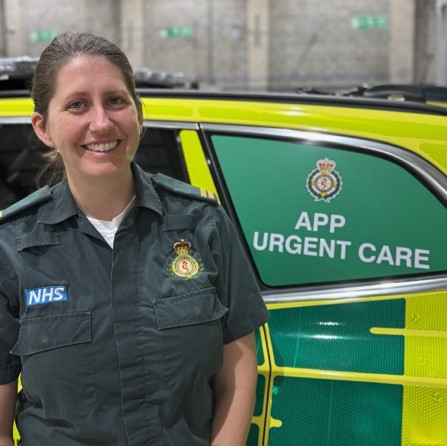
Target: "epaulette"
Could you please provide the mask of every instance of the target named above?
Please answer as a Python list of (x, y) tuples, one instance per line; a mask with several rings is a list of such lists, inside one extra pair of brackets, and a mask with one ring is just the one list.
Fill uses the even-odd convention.
[(169, 191), (195, 199), (206, 201), (214, 204), (218, 204), (218, 199), (215, 193), (204, 189), (193, 186), (189, 184), (170, 177), (163, 174), (155, 174), (153, 178), (157, 186)]
[(45, 186), (32, 193), (26, 197), (10, 206), (4, 210), (0, 210), (0, 223), (12, 216), (16, 215), (25, 210), (35, 205), (45, 201), (49, 199), (52, 195), (48, 186)]

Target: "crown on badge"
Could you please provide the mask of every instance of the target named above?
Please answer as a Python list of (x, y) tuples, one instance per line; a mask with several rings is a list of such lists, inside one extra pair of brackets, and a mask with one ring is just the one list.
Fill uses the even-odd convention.
[(191, 247), (191, 243), (186, 241), (182, 239), (181, 241), (174, 244), (174, 248), (175, 252), (179, 255), (185, 255), (187, 254)]
[(317, 162), (317, 166), (320, 172), (324, 175), (328, 175), (332, 172), (335, 167), (336, 163), (334, 161), (330, 160), (327, 158), (323, 159), (325, 160), (320, 160)]

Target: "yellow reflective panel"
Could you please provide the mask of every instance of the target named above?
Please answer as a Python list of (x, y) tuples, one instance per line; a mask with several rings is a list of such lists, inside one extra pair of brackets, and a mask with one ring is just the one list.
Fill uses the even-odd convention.
[[(387, 446), (447, 445), (447, 319), (445, 315), (447, 292), (437, 292), (375, 298), (325, 301), (309, 301), (269, 305), (271, 319), (266, 330), (266, 341), (272, 367), (268, 399), (265, 444), (273, 445), (290, 443), (291, 438), (306, 438), (309, 444), (332, 444), (320, 442), (334, 435), (345, 440), (344, 444), (359, 444), (363, 436), (375, 438)], [(332, 353), (324, 349), (324, 343), (331, 344), (338, 362), (332, 367), (315, 367), (318, 361), (325, 365)], [(405, 311), (402, 323), (392, 323), (399, 309)], [(308, 320), (311, 313), (319, 314), (322, 318)], [(357, 337), (363, 346), (352, 348)], [(365, 356), (367, 361), (359, 361), (369, 349), (372, 355)], [(403, 369), (399, 371), (400, 355), (403, 360)], [(305, 318), (299, 317), (303, 309)], [(339, 335), (349, 333), (349, 338)], [(369, 366), (364, 365), (370, 360)]]
[(447, 292), (415, 295), (407, 298), (405, 346), (405, 375), (428, 378), (426, 386), (405, 386), (404, 391), (402, 445), (406, 446), (419, 445), (447, 445), (447, 319), (445, 310), (447, 306)]
[(34, 108), (33, 101), (29, 98), (11, 98), (7, 99), (0, 99), (0, 117), (30, 117), (33, 112)]
[(143, 98), (145, 119), (200, 123), (211, 123), (262, 126), (286, 129), (294, 129), (366, 138), (386, 142), (407, 148), (428, 159), (443, 171), (447, 173), (447, 116), (430, 114), (389, 111), (384, 109), (350, 108), (346, 106), (311, 105), (307, 104), (252, 101), (245, 101), (213, 99)]
[(214, 194), (218, 197), (217, 191), (209, 169), (209, 166), (202, 148), (197, 132), (193, 130), (182, 130), (180, 133), (180, 138), (182, 145), (184, 157), (191, 184)]
[[(13, 431), (13, 435), (14, 445), (18, 445), (19, 444), (20, 436), (16, 425), (14, 422)], [(19, 392), (22, 388), (21, 379), (19, 376), (18, 386), (18, 390)]]
[(252, 446), (262, 446), (266, 444), (264, 441), (264, 433), (266, 430), (267, 410), (268, 398), (269, 394), (270, 372), (271, 367), (269, 362), (270, 358), (268, 354), (266, 334), (265, 335), (266, 326), (261, 326), (256, 333), (258, 365), (258, 380), (256, 398), (256, 403), (252, 420), (252, 424), (248, 439), (248, 444)]

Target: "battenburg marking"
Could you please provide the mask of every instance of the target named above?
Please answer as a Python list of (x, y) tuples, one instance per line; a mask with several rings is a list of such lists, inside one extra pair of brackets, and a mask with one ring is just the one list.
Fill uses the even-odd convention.
[(202, 261), (198, 254), (191, 248), (191, 243), (182, 239), (181, 241), (174, 244), (173, 247), (174, 252), (170, 256), (168, 259), (167, 266), (168, 271), (171, 276), (187, 280), (198, 277), (204, 270)]
[(48, 286), (44, 287), (26, 290), (26, 305), (29, 306), (58, 302), (67, 300), (67, 295), (65, 286)]

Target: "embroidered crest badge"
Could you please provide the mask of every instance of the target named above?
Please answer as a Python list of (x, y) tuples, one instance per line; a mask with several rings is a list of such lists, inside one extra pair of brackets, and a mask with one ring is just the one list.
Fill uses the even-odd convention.
[(322, 200), (328, 202), (338, 195), (342, 188), (342, 180), (335, 168), (336, 164), (334, 160), (325, 159), (317, 161), (317, 169), (313, 170), (308, 177), (307, 182), (307, 188), (310, 194), (318, 201)]
[(187, 280), (198, 277), (204, 270), (202, 261), (199, 255), (191, 247), (191, 243), (182, 239), (181, 241), (174, 244), (173, 247), (173, 253), (169, 256), (167, 264), (168, 271), (171, 276)]

